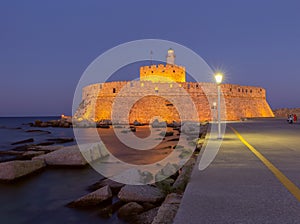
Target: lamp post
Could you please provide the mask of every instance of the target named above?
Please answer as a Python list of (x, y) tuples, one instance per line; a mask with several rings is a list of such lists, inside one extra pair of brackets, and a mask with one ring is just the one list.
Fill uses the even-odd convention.
[(218, 139), (221, 139), (221, 98), (220, 100), (221, 96), (220, 97), (221, 93), (221, 88), (220, 84), (222, 83), (223, 75), (223, 74), (219, 72), (214, 75), (217, 86), (218, 98), (218, 106), (217, 104), (218, 112)]

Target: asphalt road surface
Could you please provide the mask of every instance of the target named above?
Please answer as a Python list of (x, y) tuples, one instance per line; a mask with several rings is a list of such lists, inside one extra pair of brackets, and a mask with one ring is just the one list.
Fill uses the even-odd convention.
[(252, 223), (259, 224), (268, 223), (277, 224), (275, 223), (285, 224), (300, 223), (300, 122), (290, 125), (283, 119), (258, 119), (235, 123), (231, 123), (227, 124), (225, 135), (218, 154), (209, 167), (202, 171), (199, 171), (197, 164), (193, 171), (190, 182), (187, 187), (179, 209), (174, 221), (177, 224), (228, 223), (232, 224), (239, 223), (243, 224)]

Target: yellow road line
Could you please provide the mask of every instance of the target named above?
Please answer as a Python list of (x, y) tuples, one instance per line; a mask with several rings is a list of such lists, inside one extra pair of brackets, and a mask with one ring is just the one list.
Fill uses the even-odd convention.
[(241, 142), (247, 146), (252, 153), (256, 155), (257, 158), (261, 160), (264, 165), (274, 174), (277, 178), (290, 192), (299, 202), (300, 200), (300, 189), (291, 181), (278, 169), (265, 157), (259, 152), (242, 137), (234, 128), (230, 127), (237, 136), (241, 141)]

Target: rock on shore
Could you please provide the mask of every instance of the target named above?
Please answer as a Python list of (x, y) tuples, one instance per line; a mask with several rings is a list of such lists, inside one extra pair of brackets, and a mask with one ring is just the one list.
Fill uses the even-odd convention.
[(15, 145), (29, 143), (34, 142), (34, 139), (32, 138), (28, 138), (30, 139), (27, 139), (19, 141), (12, 143), (11, 144), (11, 145)]
[(144, 210), (142, 206), (135, 202), (129, 202), (121, 207), (118, 211), (118, 217), (119, 217), (126, 220), (127, 219), (131, 218), (131, 217), (141, 213)]
[(152, 186), (146, 185), (125, 185), (120, 191), (118, 195), (119, 199), (126, 202), (143, 202), (156, 203), (163, 200), (164, 198), (164, 194), (157, 188)]
[(73, 207), (83, 207), (96, 205), (100, 204), (100, 203), (112, 198), (112, 193), (108, 185), (95, 191), (80, 198), (70, 203), (68, 206)]
[(145, 224), (150, 224), (152, 223), (154, 219), (157, 215), (159, 208), (160, 207), (156, 207), (154, 208), (149, 210), (138, 215), (133, 218), (132, 223)]
[(163, 203), (160, 207), (158, 211), (156, 216), (153, 221), (152, 224), (172, 224), (175, 217), (178, 209), (180, 205), (180, 200), (181, 202), (182, 195), (174, 193), (172, 193), (168, 195)]
[(34, 161), (31, 160), (27, 161), (12, 161), (1, 163), (0, 164), (0, 181), (11, 181), (16, 179), (30, 174), (39, 170), (44, 167), (45, 167), (45, 165), (44, 161), (39, 161), (41, 160)]
[(33, 158), (33, 160), (40, 160), (45, 161), (46, 165), (61, 166), (82, 166), (87, 164), (87, 162), (83, 157), (78, 147), (79, 146), (73, 145), (75, 146), (70, 146), (62, 148), (44, 155), (38, 156)]
[(114, 181), (110, 179), (105, 179), (101, 180), (88, 187), (88, 190), (96, 190), (107, 185), (108, 186), (110, 187), (113, 193), (118, 193), (119, 191), (125, 184)]
[(175, 182), (172, 187), (175, 192), (183, 193), (184, 192), (187, 185), (189, 181), (191, 174), (191, 173), (196, 162), (195, 158), (190, 158), (182, 168), (181, 172)]
[(83, 145), (81, 151), (77, 145), (76, 145), (64, 147), (55, 151), (49, 153), (44, 155), (38, 156), (33, 158), (33, 160), (44, 160), (47, 165), (58, 166), (83, 166), (88, 164), (86, 163), (96, 160), (105, 156), (108, 155), (98, 144), (90, 145), (92, 144)]

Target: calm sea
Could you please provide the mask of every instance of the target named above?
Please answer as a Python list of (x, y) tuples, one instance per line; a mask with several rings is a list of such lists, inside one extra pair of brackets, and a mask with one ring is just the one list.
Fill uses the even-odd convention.
[[(52, 127), (46, 128), (29, 127), (28, 123), (32, 122), (32, 123), (36, 120), (40, 120), (44, 121), (55, 120), (59, 119), (61, 117), (0, 117), (0, 151), (12, 149), (11, 143), (22, 140), (30, 138), (34, 138), (34, 144), (45, 142), (47, 138), (66, 137), (74, 137), (72, 128), (53, 128)], [(34, 130), (32, 129), (46, 130), (51, 132), (51, 134), (48, 134), (36, 132), (25, 132), (28, 130)], [(75, 144), (74, 142), (68, 144)]]
[[(6, 224), (37, 223), (49, 224), (56, 223), (121, 223), (115, 215), (109, 219), (104, 219), (100, 218), (97, 209), (79, 210), (68, 208), (65, 205), (71, 201), (78, 198), (87, 193), (86, 189), (89, 185), (94, 183), (102, 177), (90, 167), (77, 169), (67, 168), (47, 168), (37, 174), (13, 183), (0, 184), (0, 223)], [(34, 143), (44, 142), (47, 138), (58, 137), (75, 137), (71, 128), (44, 128), (41, 130), (48, 130), (52, 134), (38, 133), (27, 133), (26, 130), (31, 129), (42, 129), (40, 128), (32, 128), (27, 124), (36, 120), (48, 121), (47, 120), (59, 119), (59, 117), (2, 117), (0, 120), (0, 150), (7, 150), (12, 148), (11, 143), (29, 138), (34, 138)]]

